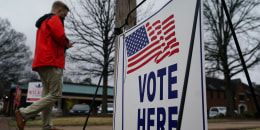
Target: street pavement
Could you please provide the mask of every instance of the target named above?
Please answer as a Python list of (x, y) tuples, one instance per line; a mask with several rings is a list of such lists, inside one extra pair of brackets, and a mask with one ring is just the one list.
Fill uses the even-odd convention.
[(233, 122), (229, 122), (213, 123), (208, 123), (208, 129), (211, 130), (238, 130), (256, 128), (260, 128), (260, 120), (251, 120), (247, 121), (243, 121)]
[[(109, 126), (105, 125), (103, 126), (88, 126), (84, 129), (87, 130), (112, 130), (112, 126)], [(83, 128), (83, 126), (56, 126), (56, 128), (64, 130), (82, 130)], [(23, 130), (42, 130), (41, 127), (25, 127), (25, 129)], [(2, 129), (5, 130), (18, 130), (18, 128), (13, 127), (8, 129)], [(1, 127), (0, 129), (2, 130)]]
[[(210, 123), (208, 123), (208, 130), (237, 130), (253, 128), (260, 128), (260, 120), (247, 120), (249, 121), (244, 121), (228, 122)], [(8, 126), (8, 122), (10, 118), (9, 117), (5, 117), (1, 115), (0, 116), (0, 130), (18, 130), (18, 128), (14, 127), (10, 127)], [(111, 130), (113, 129), (112, 125), (104, 125), (100, 126), (86, 126), (86, 130)], [(65, 130), (82, 130), (83, 128), (83, 126), (55, 126), (58, 128)], [(41, 130), (41, 127), (25, 127), (25, 130)]]
[(3, 130), (9, 130), (8, 121), (7, 117), (3, 117), (3, 115), (0, 115), (0, 129)]
[[(5, 117), (2, 115), (0, 115), (0, 130), (18, 130), (18, 128), (16, 127), (10, 127), (8, 126), (8, 122), (10, 119), (9, 117)], [(112, 125), (102, 125), (100, 126), (86, 126), (85, 130), (112, 130)], [(64, 130), (82, 130), (83, 128), (83, 126), (54, 126), (57, 128)], [(42, 130), (41, 127), (37, 126), (38, 127), (25, 127), (25, 129), (23, 130)]]

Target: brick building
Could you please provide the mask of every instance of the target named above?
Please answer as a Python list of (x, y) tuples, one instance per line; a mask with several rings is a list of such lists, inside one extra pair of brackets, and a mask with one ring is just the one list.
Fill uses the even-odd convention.
[[(256, 111), (256, 108), (254, 102), (249, 86), (243, 83), (242, 83), (240, 79), (235, 79), (231, 81), (233, 94), (234, 95), (235, 109), (238, 113), (242, 113), (244, 111)], [(207, 77), (206, 80), (206, 88), (207, 106), (207, 110), (214, 106), (226, 106), (226, 102), (225, 85), (224, 80), (219, 79), (215, 78), (211, 78)], [(260, 103), (260, 93), (259, 89), (255, 89), (256, 99), (257, 97), (258, 103), (259, 105)]]

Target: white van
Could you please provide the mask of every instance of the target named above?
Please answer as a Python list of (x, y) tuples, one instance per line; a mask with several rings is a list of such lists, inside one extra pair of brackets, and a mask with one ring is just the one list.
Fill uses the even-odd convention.
[(224, 115), (225, 117), (226, 113), (226, 110), (227, 112), (226, 107), (221, 106), (217, 106), (215, 107), (211, 107), (209, 111), (209, 118), (211, 118), (216, 117), (220, 115)]
[[(108, 114), (113, 114), (113, 103), (107, 103), (107, 110)], [(98, 113), (99, 115), (102, 111), (102, 105), (101, 103), (99, 107), (98, 105)]]

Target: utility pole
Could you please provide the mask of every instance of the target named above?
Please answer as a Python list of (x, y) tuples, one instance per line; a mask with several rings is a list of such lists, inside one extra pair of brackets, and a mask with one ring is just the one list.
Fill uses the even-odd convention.
[[(115, 23), (116, 27), (120, 27), (121, 26), (125, 23), (125, 19), (126, 19), (128, 14), (132, 9), (136, 7), (136, 0), (116, 0), (116, 10), (115, 8), (116, 19)], [(135, 24), (136, 26), (136, 11), (134, 12), (129, 16), (128, 25), (127, 27), (126, 25), (126, 29), (128, 29), (134, 26)]]
[[(128, 14), (132, 9), (136, 7), (136, 0), (116, 0), (116, 4), (115, 13), (116, 16), (115, 21), (115, 27), (120, 27), (124, 24)], [(128, 26), (125, 26), (125, 29), (128, 29), (136, 25), (136, 11), (134, 11), (129, 17), (128, 22)], [(117, 58), (118, 42), (118, 36), (116, 36), (115, 45), (115, 59), (114, 70), (114, 74), (115, 76), (116, 74), (117, 62)], [(116, 78), (114, 75), (114, 84), (116, 83)]]

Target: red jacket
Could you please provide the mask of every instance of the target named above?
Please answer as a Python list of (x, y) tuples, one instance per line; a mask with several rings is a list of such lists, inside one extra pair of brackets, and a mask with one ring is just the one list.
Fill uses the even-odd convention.
[(37, 33), (36, 42), (35, 54), (33, 62), (32, 69), (35, 70), (35, 68), (42, 66), (55, 66), (64, 69), (65, 67), (65, 61), (64, 50), (65, 48), (68, 44), (68, 40), (66, 37), (64, 28), (63, 21), (58, 15), (51, 14), (47, 14), (42, 17), (36, 22), (36, 27), (38, 27)]

